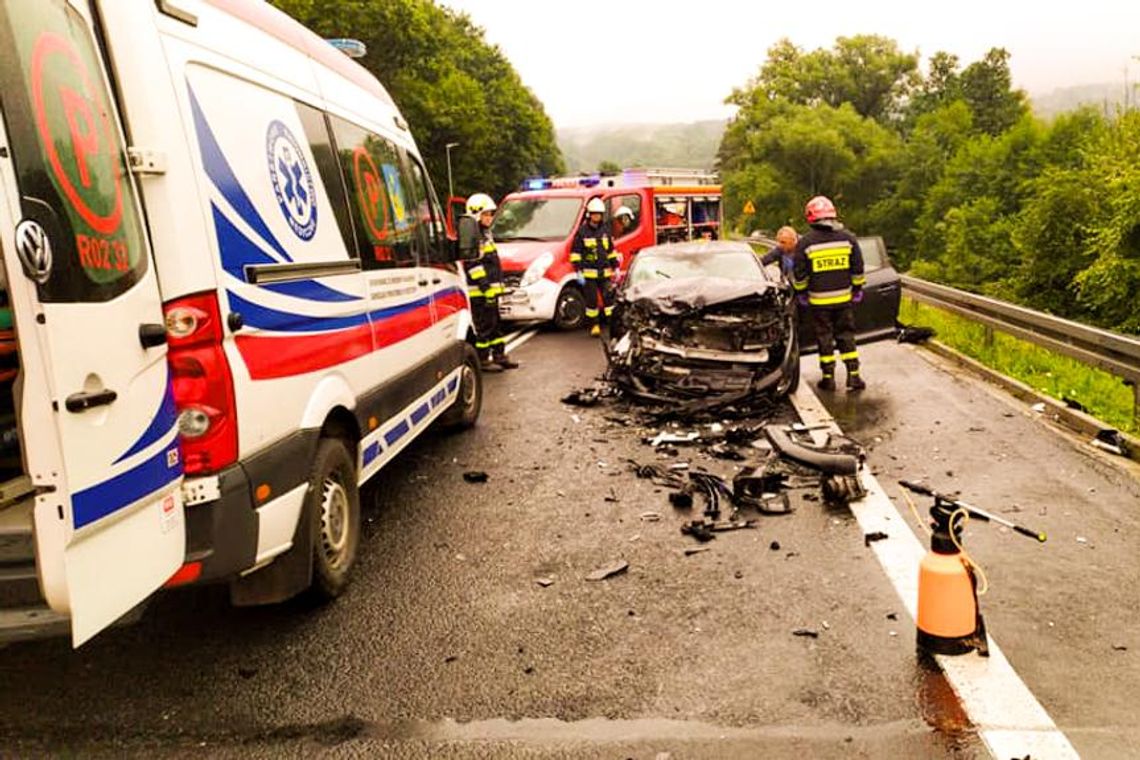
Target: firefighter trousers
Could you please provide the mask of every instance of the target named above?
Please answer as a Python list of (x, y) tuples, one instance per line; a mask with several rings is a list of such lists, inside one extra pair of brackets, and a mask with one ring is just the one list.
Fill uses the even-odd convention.
[(849, 377), (859, 376), (859, 360), (855, 340), (856, 329), (854, 308), (850, 303), (837, 307), (812, 307), (811, 312), (812, 322), (818, 342), (820, 367), (824, 377), (834, 378), (836, 361), (835, 352), (837, 346), (840, 353), (839, 358), (845, 363)]
[[(586, 277), (583, 292), (585, 304), (585, 314), (588, 322), (592, 325), (598, 325), (600, 317), (604, 317), (607, 324), (613, 311), (614, 294), (612, 285), (609, 279), (604, 277), (592, 278)], [(599, 310), (599, 295), (603, 309)]]
[(472, 317), (476, 335), (476, 348), (481, 358), (485, 359), (504, 355), (506, 338), (503, 336), (498, 301), (498, 297), (486, 298), (480, 296), (471, 298)]

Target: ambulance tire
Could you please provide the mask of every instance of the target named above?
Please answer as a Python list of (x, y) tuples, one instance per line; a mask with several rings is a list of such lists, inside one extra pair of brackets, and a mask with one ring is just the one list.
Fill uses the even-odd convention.
[(360, 535), (360, 503), (356, 468), (348, 447), (340, 438), (320, 438), (313, 465), (305, 505), (306, 514), (312, 522), (313, 554), (312, 584), (308, 593), (315, 602), (328, 602), (340, 596), (347, 587), (351, 571), (356, 559)]
[(553, 323), (557, 329), (564, 331), (571, 331), (579, 329), (586, 324), (585, 305), (585, 298), (580, 288), (573, 284), (568, 284), (560, 291), (554, 310)]
[(475, 425), (481, 411), (483, 388), (479, 357), (475, 349), (469, 344), (464, 344), (464, 361), (461, 369), (458, 396), (453, 405), (440, 418), (440, 424), (443, 428), (456, 431), (468, 429)]

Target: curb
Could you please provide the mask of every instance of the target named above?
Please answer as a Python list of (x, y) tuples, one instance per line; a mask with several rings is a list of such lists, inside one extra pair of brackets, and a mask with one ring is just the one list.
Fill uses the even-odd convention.
[[(974, 359), (936, 340), (932, 339), (917, 346), (949, 360), (987, 381), (998, 386), (1020, 400), (1033, 404), (1040, 403), (1045, 405), (1048, 417), (1074, 433), (1091, 438), (1104, 429), (1116, 429), (1110, 425), (1086, 413), (1070, 408), (1056, 399), (1040, 392), (1020, 381), (1002, 374)], [(1130, 460), (1140, 463), (1140, 439), (1127, 433), (1119, 431), (1131, 447)]]

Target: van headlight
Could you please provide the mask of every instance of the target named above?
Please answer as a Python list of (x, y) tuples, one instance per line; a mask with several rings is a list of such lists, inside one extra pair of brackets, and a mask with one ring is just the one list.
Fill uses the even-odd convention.
[(520, 287), (525, 288), (541, 279), (552, 264), (554, 260), (553, 252), (547, 251), (534, 260), (525, 271), (520, 283)]

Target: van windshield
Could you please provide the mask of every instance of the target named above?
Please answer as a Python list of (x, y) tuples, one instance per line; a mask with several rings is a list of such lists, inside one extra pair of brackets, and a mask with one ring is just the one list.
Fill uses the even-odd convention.
[(535, 198), (507, 200), (501, 205), (495, 217), (492, 229), (496, 241), (522, 240), (562, 240), (568, 237), (580, 215), (582, 201), (578, 198)]

